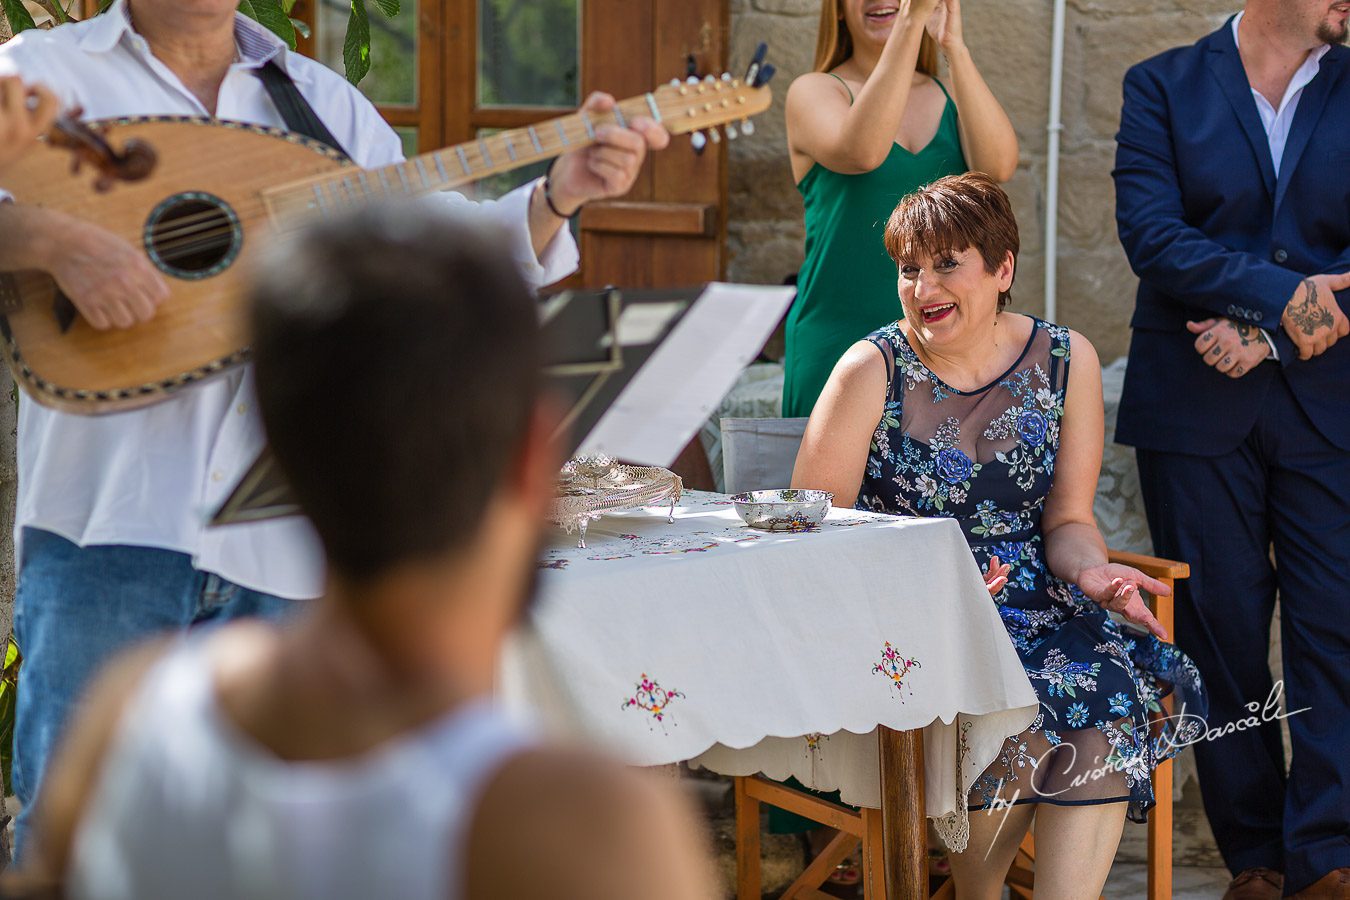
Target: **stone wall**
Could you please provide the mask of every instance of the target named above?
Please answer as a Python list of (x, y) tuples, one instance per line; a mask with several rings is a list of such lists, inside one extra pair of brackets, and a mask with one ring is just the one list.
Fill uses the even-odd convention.
[[(1058, 321), (1083, 332), (1095, 343), (1104, 362), (1125, 354), (1136, 282), (1116, 239), (1111, 171), (1120, 107), (1122, 78), (1129, 65), (1174, 46), (1196, 41), (1241, 7), (1238, 0), (1069, 0), (1066, 11), (1061, 143), (1057, 287)], [(737, 282), (778, 283), (800, 266), (803, 252), (802, 206), (790, 175), (783, 120), (783, 99), (793, 78), (811, 69), (820, 0), (731, 0), (732, 62), (740, 66), (761, 39), (769, 42), (771, 60), (778, 67), (773, 110), (759, 118), (755, 135), (730, 144), (728, 278)], [(1013, 199), (1021, 230), (1022, 248), (1014, 294), (1014, 308), (1035, 314), (1043, 313), (1045, 186), (1053, 0), (965, 0), (962, 6), (966, 38), (978, 66), (1011, 119), (1019, 138), (1020, 167), (1006, 187)]]

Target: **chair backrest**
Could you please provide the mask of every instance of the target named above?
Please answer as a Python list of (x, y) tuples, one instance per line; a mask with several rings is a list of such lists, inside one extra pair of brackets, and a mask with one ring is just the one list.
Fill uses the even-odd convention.
[(731, 494), (754, 490), (790, 488), (793, 469), (808, 418), (727, 418), (720, 419), (722, 435), (722, 454), (724, 473), (724, 491)]

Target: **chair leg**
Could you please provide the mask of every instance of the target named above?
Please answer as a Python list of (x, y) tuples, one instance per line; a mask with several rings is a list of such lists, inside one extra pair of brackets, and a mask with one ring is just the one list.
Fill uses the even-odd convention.
[(737, 860), (737, 900), (760, 900), (762, 880), (761, 864), (760, 805), (759, 800), (746, 793), (746, 777), (736, 777), (734, 782)]
[(1149, 816), (1147, 842), (1148, 856), (1147, 900), (1170, 900), (1172, 893), (1173, 816), (1172, 801), (1173, 781), (1172, 760), (1166, 760), (1154, 770), (1153, 784), (1157, 802)]
[(819, 893), (816, 889), (828, 879), (831, 872), (851, 854), (860, 844), (859, 838), (845, 832), (838, 832), (835, 836), (820, 853), (803, 871), (799, 877), (781, 894), (781, 900), (794, 900), (798, 897), (810, 897)]
[(883, 837), (883, 820), (881, 811), (877, 809), (862, 808), (861, 812), (865, 837), (862, 844), (864, 896), (864, 900), (887, 900), (886, 880), (885, 847)]
[[(1156, 804), (1149, 816), (1147, 839), (1148, 872), (1147, 879), (1147, 900), (1170, 900), (1172, 893), (1173, 807), (1173, 761), (1169, 759), (1156, 767), (1153, 773), (1153, 787)], [(1154, 604), (1156, 618), (1175, 642), (1173, 605), (1169, 602)], [(1172, 697), (1162, 699), (1165, 715), (1173, 714)], [(1163, 578), (1164, 583), (1175, 592), (1175, 579)]]

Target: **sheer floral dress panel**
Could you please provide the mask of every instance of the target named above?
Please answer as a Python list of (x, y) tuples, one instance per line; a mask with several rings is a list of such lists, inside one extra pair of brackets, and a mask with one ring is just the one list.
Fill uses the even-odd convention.
[(905, 515), (950, 517), (959, 521), (982, 572), (994, 556), (1011, 565), (1007, 586), (992, 598), (1040, 701), (1040, 713), (1027, 730), (1008, 739), (1000, 756), (969, 789), (969, 808), (1036, 802), (1076, 805), (1129, 801), (1129, 816), (1141, 822), (1154, 802), (1150, 774), (1158, 762), (1174, 754), (1190, 735), (1175, 735), (1176, 718), (1165, 719), (1159, 699), (1170, 692), (1174, 710), (1204, 716), (1204, 691), (1194, 663), (1171, 645), (1112, 621), (1101, 607), (1049, 572), (1043, 553), (1042, 511), (1053, 481), (1070, 359), (1068, 329), (1035, 320), (1032, 332), (1018, 360), (995, 381), (978, 390), (962, 392), (949, 387), (920, 361), (896, 322), (868, 336), (888, 364), (887, 400), (871, 446), (857, 508)]

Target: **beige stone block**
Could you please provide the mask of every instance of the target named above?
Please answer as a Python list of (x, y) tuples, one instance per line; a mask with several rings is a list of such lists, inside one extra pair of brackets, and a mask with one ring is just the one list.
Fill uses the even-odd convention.
[(1083, 107), (1084, 122), (1089, 132), (1100, 138), (1113, 139), (1119, 126), (1121, 102), (1121, 85), (1125, 72), (1134, 64), (1171, 48), (1193, 43), (1222, 24), (1224, 16), (1180, 12), (1145, 16), (1119, 16), (1103, 21), (1083, 20), (1078, 27), (1082, 34), (1083, 52), (1088, 63), (1085, 69)]
[(736, 157), (774, 155), (786, 156), (784, 105), (788, 88), (796, 77), (811, 70), (814, 54), (816, 29), (814, 20), (808, 17), (795, 17), (749, 11), (731, 17), (731, 57), (733, 73), (741, 74), (761, 40), (768, 43), (768, 59), (778, 70), (770, 84), (774, 96), (771, 108), (755, 118), (755, 134), (739, 139), (730, 146), (734, 166)]
[(792, 180), (786, 157), (749, 160), (730, 166), (728, 182), (728, 222), (732, 223), (743, 220), (786, 219), (802, 220), (803, 212), (801, 196)]
[(1024, 250), (1018, 256), (1015, 278), (1011, 291), (1012, 299), (1008, 311), (1043, 317), (1044, 311), (1044, 258), (1041, 252), (1029, 253)]
[(1081, 252), (1110, 247), (1118, 240), (1114, 217), (1114, 188), (1110, 173), (1113, 165), (1114, 143), (1099, 142), (1096, 146), (1087, 147), (1061, 157), (1059, 181), (1059, 240), (1061, 248), (1067, 246)]
[(732, 64), (743, 71), (761, 40), (768, 43), (768, 59), (778, 70), (771, 84), (776, 94), (784, 93), (788, 84), (797, 76), (812, 69), (816, 38), (816, 19), (812, 16), (796, 16), (765, 12), (755, 8), (750, 8), (731, 17), (730, 31)]
[(1130, 270), (1122, 250), (1117, 247), (1113, 250), (1099, 250), (1089, 253), (1060, 253), (1057, 271), (1058, 322), (1084, 334), (1095, 346), (1101, 359), (1110, 361), (1126, 353), (1130, 338), (1129, 321), (1133, 311), (1137, 280)]
[(779, 284), (789, 275), (798, 271), (804, 258), (804, 230), (801, 220), (779, 220), (735, 223), (729, 226), (727, 277), (732, 281), (746, 283)]
[(798, 17), (819, 17), (821, 6), (820, 0), (752, 0), (753, 8), (767, 13)]
[(1146, 15), (1173, 12), (1189, 12), (1204, 15), (1228, 16), (1235, 12), (1242, 5), (1231, 0), (1069, 0), (1068, 6), (1080, 12), (1100, 18), (1107, 18), (1123, 15)]
[(962, 6), (964, 34), (973, 58), (983, 77), (1007, 114), (1017, 132), (1021, 154), (1044, 153), (1048, 105), (1051, 23), (1047, 5), (1041, 0), (967, 0)]
[(1029, 254), (1039, 254), (1043, 252), (1044, 242), (1044, 222), (1043, 161), (1038, 158), (1030, 160), (1024, 158), (1012, 179), (1002, 186), (1009, 196), (1018, 225), (1021, 251), (1019, 255), (1025, 257)]

